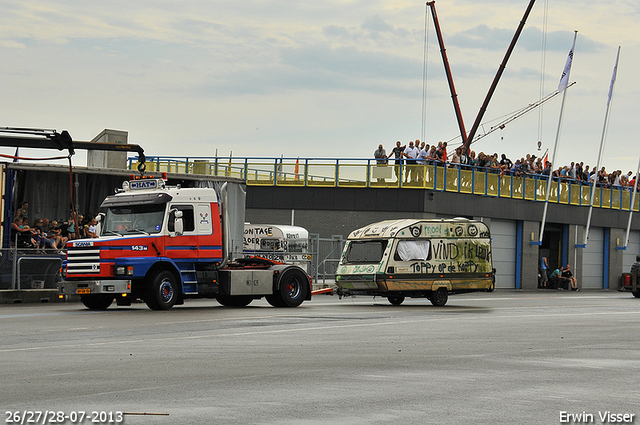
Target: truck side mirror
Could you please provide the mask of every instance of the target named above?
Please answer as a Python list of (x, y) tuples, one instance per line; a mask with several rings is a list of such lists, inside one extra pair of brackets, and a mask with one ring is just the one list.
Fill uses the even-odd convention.
[(183, 212), (176, 209), (175, 214), (174, 226), (175, 234), (178, 235), (182, 235), (183, 233), (183, 219), (182, 221)]

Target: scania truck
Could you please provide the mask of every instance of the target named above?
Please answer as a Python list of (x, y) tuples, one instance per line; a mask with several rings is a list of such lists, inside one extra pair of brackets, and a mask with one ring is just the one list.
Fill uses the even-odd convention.
[(119, 306), (130, 305), (134, 299), (142, 299), (152, 310), (167, 310), (189, 298), (215, 298), (224, 306), (246, 306), (255, 299), (264, 298), (274, 307), (296, 307), (311, 297), (310, 276), (299, 266), (257, 257), (244, 258), (242, 251), (244, 226), (245, 198), (245, 186), (243, 180), (233, 179), (213, 182), (215, 187), (187, 188), (166, 185), (165, 179), (136, 176), (102, 202), (98, 238), (73, 240), (67, 243), (67, 257), (63, 264), (59, 295), (62, 298), (78, 294), (85, 307), (96, 310), (107, 309), (115, 300)]

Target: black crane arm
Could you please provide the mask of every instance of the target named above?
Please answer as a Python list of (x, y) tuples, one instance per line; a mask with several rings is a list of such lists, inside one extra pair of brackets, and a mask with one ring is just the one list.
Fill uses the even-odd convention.
[(99, 142), (73, 141), (69, 133), (65, 130), (59, 133), (55, 130), (43, 129), (17, 128), (6, 127), (0, 129), (0, 146), (22, 147), (24, 148), (68, 150), (70, 155), (75, 155), (75, 149), (96, 150), (126, 152), (137, 152), (140, 164), (143, 168), (146, 160), (143, 148), (136, 144), (127, 144)]

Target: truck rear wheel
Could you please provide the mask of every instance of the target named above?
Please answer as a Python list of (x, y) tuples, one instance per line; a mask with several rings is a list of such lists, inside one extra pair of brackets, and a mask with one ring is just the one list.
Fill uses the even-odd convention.
[(164, 270), (155, 275), (151, 283), (147, 288), (146, 295), (144, 299), (148, 307), (153, 310), (167, 310), (172, 308), (176, 303), (178, 296), (178, 290), (175, 276), (170, 271)]
[(432, 305), (437, 306), (443, 306), (447, 303), (448, 299), (448, 292), (447, 288), (443, 287), (440, 287), (435, 291), (431, 293), (430, 298)]
[(271, 294), (273, 295), (269, 295), (265, 296), (266, 301), (272, 306), (275, 307), (283, 307), (285, 306), (279, 294)]
[(636, 298), (640, 298), (640, 291), (634, 291), (636, 292), (632, 292), (632, 295)]
[(249, 296), (238, 296), (218, 295), (216, 298), (219, 303), (224, 306), (233, 307), (244, 307), (248, 305), (253, 301), (253, 297)]
[(403, 296), (390, 296), (389, 295), (388, 300), (392, 305), (401, 305), (405, 299), (405, 297)]
[[(309, 288), (309, 281), (306, 275), (299, 269), (290, 269), (285, 271), (280, 280), (279, 290), (273, 294), (273, 298), (277, 300), (277, 307), (299, 307), (307, 296)], [(275, 305), (268, 300), (267, 300), (271, 305)]]
[(114, 299), (114, 296), (108, 295), (81, 295), (81, 301), (88, 309), (93, 310), (106, 310), (112, 303)]

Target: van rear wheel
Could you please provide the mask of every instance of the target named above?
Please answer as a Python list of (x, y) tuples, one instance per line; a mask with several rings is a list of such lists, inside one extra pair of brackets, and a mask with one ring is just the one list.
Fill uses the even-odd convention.
[(448, 292), (447, 288), (443, 287), (440, 287), (435, 291), (431, 293), (430, 298), (432, 305), (437, 306), (443, 306), (447, 303), (448, 299)]
[(390, 296), (389, 295), (388, 300), (392, 305), (401, 305), (405, 299), (405, 297), (403, 296)]

